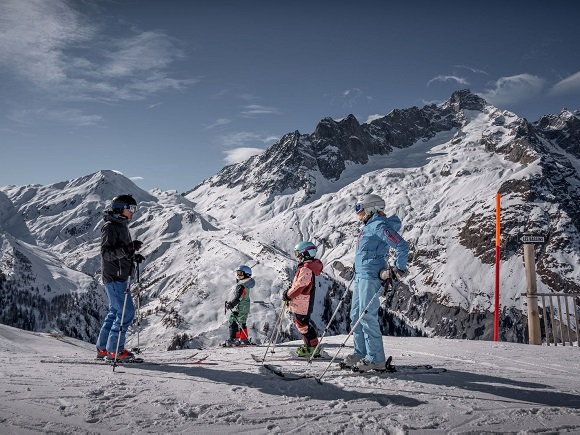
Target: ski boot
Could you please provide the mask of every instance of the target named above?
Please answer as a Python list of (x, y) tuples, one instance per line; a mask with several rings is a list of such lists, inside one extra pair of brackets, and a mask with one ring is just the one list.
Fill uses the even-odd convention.
[(361, 372), (361, 373), (372, 370), (380, 372), (392, 372), (396, 371), (395, 367), (391, 365), (392, 357), (393, 356), (389, 356), (385, 362), (375, 363), (371, 362), (365, 358), (359, 360), (357, 364), (352, 367), (352, 372)]
[(236, 347), (240, 345), (240, 343), (238, 339), (228, 339), (221, 345), (224, 347)]
[[(316, 350), (316, 346), (311, 346), (301, 345), (297, 350), (296, 352), (299, 357), (309, 358), (313, 356), (314, 351)], [(314, 355), (314, 359), (321, 356), (320, 352), (320, 348), (319, 348)]]
[(339, 367), (342, 369), (352, 369), (362, 358), (363, 357), (353, 354), (352, 355), (348, 355), (344, 360), (339, 363)]

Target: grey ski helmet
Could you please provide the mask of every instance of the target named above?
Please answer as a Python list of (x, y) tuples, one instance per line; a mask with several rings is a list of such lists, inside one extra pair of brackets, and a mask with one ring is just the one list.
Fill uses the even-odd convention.
[(385, 207), (385, 201), (379, 196), (375, 194), (369, 194), (361, 196), (355, 205), (355, 212), (359, 212), (364, 209), (367, 216), (372, 216), (375, 212), (380, 211), (384, 211)]

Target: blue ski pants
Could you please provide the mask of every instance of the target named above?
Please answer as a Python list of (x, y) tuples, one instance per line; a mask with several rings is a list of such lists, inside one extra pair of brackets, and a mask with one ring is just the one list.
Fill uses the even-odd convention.
[[(117, 344), (120, 329), (121, 329), (121, 336), (119, 344), (119, 353), (124, 349), (126, 333), (134, 318), (135, 310), (132, 298), (128, 286), (128, 281), (115, 281), (114, 282), (103, 284), (109, 300), (109, 311), (102, 326), (96, 345), (97, 349), (105, 349), (110, 353), (114, 353), (117, 349)], [(126, 303), (124, 315), (122, 329), (120, 328), (123, 312), (123, 306), (126, 298)]]
[(355, 324), (362, 315), (363, 317), (358, 326), (353, 330), (354, 348), (354, 354), (360, 357), (363, 357), (373, 363), (379, 363), (385, 361), (384, 350), (382, 336), (378, 320), (378, 311), (380, 304), (379, 295), (378, 293), (368, 308), (368, 312), (363, 315), (365, 309), (375, 294), (382, 290), (381, 281), (378, 279), (368, 279), (355, 277), (355, 279), (350, 316), (351, 325)]

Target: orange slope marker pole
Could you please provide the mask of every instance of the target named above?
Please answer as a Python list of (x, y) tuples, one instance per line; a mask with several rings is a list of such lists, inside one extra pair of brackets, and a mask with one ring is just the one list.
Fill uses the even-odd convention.
[(495, 278), (495, 302), (494, 325), (494, 341), (498, 341), (499, 337), (499, 318), (500, 310), (499, 312), (500, 282), (500, 214), (500, 193), (496, 193), (496, 234), (495, 238), (496, 242), (496, 246), (495, 250), (496, 254), (496, 260), (495, 269), (496, 273)]

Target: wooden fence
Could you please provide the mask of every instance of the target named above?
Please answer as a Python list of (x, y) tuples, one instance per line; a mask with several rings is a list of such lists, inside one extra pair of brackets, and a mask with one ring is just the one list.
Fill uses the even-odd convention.
[(541, 298), (540, 318), (541, 330), (548, 346), (552, 344), (566, 346), (566, 344), (580, 346), (578, 338), (578, 333), (580, 325), (578, 305), (576, 301), (576, 297), (580, 297), (580, 293), (538, 293), (537, 296)]

